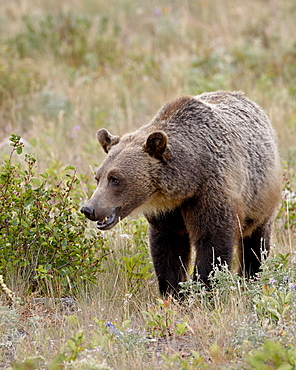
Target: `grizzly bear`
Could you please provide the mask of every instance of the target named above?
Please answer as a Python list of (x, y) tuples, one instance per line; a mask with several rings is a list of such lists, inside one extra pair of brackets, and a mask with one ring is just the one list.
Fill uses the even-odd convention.
[(179, 283), (187, 280), (192, 248), (196, 253), (193, 280), (200, 279), (206, 286), (210, 286), (209, 277), (214, 265), (225, 264), (231, 266), (234, 247), (238, 247), (239, 273), (250, 278), (259, 271), (262, 251), (269, 251), (272, 220), (281, 192), (281, 173), (276, 136), (264, 111), (240, 92), (217, 91), (194, 96), (183, 96), (163, 106), (149, 124), (121, 137), (111, 135), (105, 128), (97, 131), (97, 138), (103, 149), (108, 154), (96, 173), (97, 188), (88, 202), (80, 210), (90, 220), (97, 221), (98, 230), (108, 230), (134, 211), (141, 211), (148, 220), (150, 248), (160, 292), (164, 295), (178, 295)]

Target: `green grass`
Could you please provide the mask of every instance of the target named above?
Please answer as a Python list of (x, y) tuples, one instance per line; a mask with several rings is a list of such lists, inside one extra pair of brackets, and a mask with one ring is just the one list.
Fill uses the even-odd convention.
[[(1, 162), (8, 159), (11, 149), (8, 140), (12, 132), (22, 136), (25, 143), (22, 155), (13, 155), (11, 166), (20, 161), (21, 169), (26, 167), (25, 153), (34, 157), (32, 190), (22, 187), (22, 197), (18, 200), (18, 187), (31, 180), (19, 181), (25, 173), (15, 176), (10, 189), (11, 202), (2, 207), (3, 222), (13, 226), (12, 250), (2, 248), (0, 316), (0, 367), (16, 369), (176, 369), (261, 369), (296, 369), (295, 312), (296, 306), (295, 233), (296, 228), (295, 199), (288, 196), (295, 190), (296, 138), (296, 43), (295, 4), (293, 0), (269, 2), (227, 0), (223, 1), (153, 1), (140, 3), (133, 0), (116, 1), (86, 0), (40, 2), (36, 0), (6, 1), (1, 5), (0, 24), (0, 150)], [(188, 304), (181, 306), (171, 301), (160, 301), (148, 248), (147, 225), (145, 219), (125, 220), (114, 229), (98, 237), (98, 248), (105, 248), (109, 256), (101, 260), (98, 270), (87, 268), (75, 274), (76, 262), (67, 277), (61, 276), (58, 261), (53, 280), (50, 276), (52, 267), (41, 261), (42, 268), (24, 269), (26, 263), (21, 253), (23, 246), (39, 246), (29, 229), (36, 227), (34, 209), (38, 203), (54, 207), (53, 194), (58, 184), (67, 184), (70, 166), (76, 168), (75, 183), (71, 185), (71, 198), (59, 202), (62, 211), (55, 220), (62, 226), (57, 238), (45, 238), (46, 219), (52, 217), (44, 206), (43, 220), (37, 233), (40, 242), (50, 245), (65, 245), (65, 239), (78, 256), (82, 251), (78, 244), (92, 251), (92, 246), (87, 244), (95, 232), (92, 225), (79, 218), (75, 229), (76, 212), (94, 189), (93, 170), (105, 157), (95, 138), (95, 131), (103, 126), (116, 135), (131, 131), (148, 122), (164, 102), (184, 94), (197, 94), (218, 89), (242, 90), (264, 108), (277, 132), (285, 175), (283, 185), (286, 192), (273, 233), (272, 256), (265, 262), (260, 280), (248, 283), (225, 271), (216, 274), (216, 290), (210, 294), (190, 282), (184, 287), (189, 295)], [(23, 212), (23, 233), (19, 233), (11, 210), (13, 203)], [(31, 196), (45, 178), (39, 175), (47, 173), (47, 190), (34, 203)], [(56, 299), (64, 296), (75, 297), (75, 304), (70, 307)], [(72, 229), (67, 230), (63, 217), (71, 220)], [(74, 249), (73, 236), (76, 232), (79, 242)], [(86, 274), (91, 274), (92, 282), (84, 283)], [(51, 299), (41, 300), (47, 290)], [(9, 266), (5, 261), (15, 252)], [(65, 258), (61, 249), (59, 255), (61, 262)]]

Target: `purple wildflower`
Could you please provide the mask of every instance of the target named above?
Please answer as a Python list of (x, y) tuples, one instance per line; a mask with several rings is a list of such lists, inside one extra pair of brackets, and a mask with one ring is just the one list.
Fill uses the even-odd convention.
[(159, 8), (155, 8), (154, 12), (154, 16), (156, 17), (160, 17), (162, 14), (162, 10)]
[(278, 281), (276, 279), (272, 278), (269, 279), (269, 284), (274, 284)]
[(111, 332), (113, 334), (119, 336), (117, 335), (121, 335), (121, 333), (118, 329), (114, 324), (110, 322), (106, 322), (106, 326), (109, 330), (109, 332)]
[(76, 124), (72, 129), (71, 138), (73, 138), (77, 137), (80, 130), (81, 130), (81, 126), (78, 124)]

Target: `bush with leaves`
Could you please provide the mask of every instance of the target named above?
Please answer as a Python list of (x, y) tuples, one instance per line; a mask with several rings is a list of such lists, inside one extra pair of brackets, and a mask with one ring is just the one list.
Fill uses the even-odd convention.
[(79, 191), (81, 196), (80, 181), (73, 166), (65, 168), (66, 179), (53, 182), (49, 180), (49, 175), (45, 173), (35, 177), (34, 170), (37, 161), (31, 155), (25, 155), (24, 163), (13, 163), (13, 153), (22, 154), (23, 146), (18, 135), (11, 135), (12, 149), (10, 157), (0, 166), (0, 273), (5, 277), (6, 281), (15, 278), (29, 290), (37, 290), (44, 294), (65, 294), (87, 282), (95, 283), (97, 274), (101, 271), (102, 261), (109, 252), (102, 239), (95, 230), (88, 230), (84, 217), (77, 210), (78, 206), (73, 199), (77, 200)]
[(247, 357), (247, 362), (250, 366), (251, 369), (258, 370), (270, 370), (277, 369), (288, 370), (292, 370), (296, 368), (296, 348), (291, 345), (283, 346), (280, 342), (276, 342), (269, 340), (267, 340), (260, 349), (252, 350)]

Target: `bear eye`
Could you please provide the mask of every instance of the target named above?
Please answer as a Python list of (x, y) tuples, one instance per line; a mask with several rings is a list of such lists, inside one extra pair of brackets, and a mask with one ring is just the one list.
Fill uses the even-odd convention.
[(113, 176), (111, 176), (109, 180), (109, 183), (113, 185), (118, 185), (119, 183), (119, 179)]

